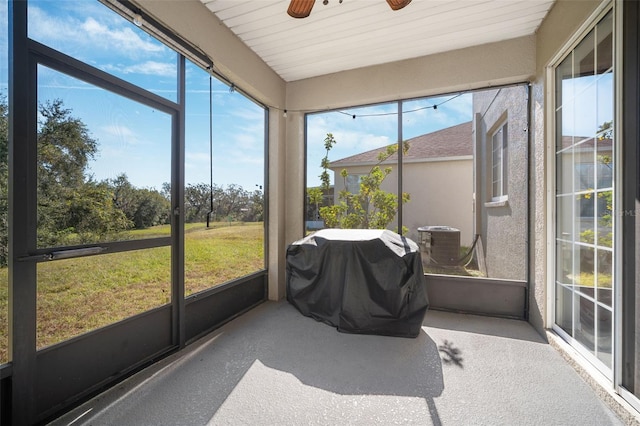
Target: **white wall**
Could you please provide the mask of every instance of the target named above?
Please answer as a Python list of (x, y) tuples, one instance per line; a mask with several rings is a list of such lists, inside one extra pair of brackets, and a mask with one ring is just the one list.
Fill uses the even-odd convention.
[(403, 225), (409, 227), (409, 232), (407, 236), (417, 242), (419, 241), (417, 227), (437, 225), (450, 226), (459, 229), (461, 233), (461, 245), (470, 246), (473, 240), (473, 160), (470, 158), (462, 160), (404, 164), (403, 189), (411, 195), (411, 201), (404, 206)]
[[(459, 160), (412, 162), (403, 164), (403, 191), (409, 193), (411, 198), (409, 202), (403, 205), (403, 225), (409, 229), (406, 236), (414, 241), (419, 243), (419, 235), (417, 228), (424, 226), (440, 225), (453, 227), (461, 230), (461, 245), (471, 246), (473, 236), (472, 222), (473, 218), (472, 206), (473, 186), (473, 162), (470, 156)], [(398, 188), (397, 169), (395, 167), (380, 186), (383, 190), (396, 193)], [(346, 167), (349, 174), (367, 174), (371, 167), (367, 166)], [(339, 176), (341, 168), (334, 177), (336, 198), (339, 192), (344, 189), (344, 180)], [(397, 220), (390, 224), (389, 229), (397, 229)]]
[[(524, 81), (528, 81), (535, 73), (535, 36), (527, 36), (520, 38), (442, 53), (413, 59), (337, 73), (288, 83), (287, 88), (287, 109), (292, 110), (319, 110), (439, 94)], [(421, 40), (416, 43), (426, 42)]]

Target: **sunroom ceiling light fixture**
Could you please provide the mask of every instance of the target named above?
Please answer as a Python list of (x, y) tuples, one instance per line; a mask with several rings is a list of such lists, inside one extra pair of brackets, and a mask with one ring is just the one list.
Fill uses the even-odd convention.
[[(316, 0), (291, 0), (287, 12), (291, 17), (296, 18), (305, 18), (309, 16)], [(386, 0), (388, 4), (392, 10), (399, 10), (403, 8), (409, 4), (412, 0)], [(323, 4), (328, 4), (328, 0), (323, 0)], [(339, 0), (340, 4), (344, 0)]]

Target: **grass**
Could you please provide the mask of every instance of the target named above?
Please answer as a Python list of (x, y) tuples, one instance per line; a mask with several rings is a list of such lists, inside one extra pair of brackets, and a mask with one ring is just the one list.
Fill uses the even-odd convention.
[[(63, 260), (37, 264), (37, 347), (42, 348), (170, 302), (171, 292), (171, 283), (170, 247), (158, 248)], [(198, 292), (254, 272), (264, 268), (263, 223), (238, 224), (218, 223), (208, 229), (203, 223), (185, 225), (185, 291), (187, 295)], [(7, 292), (8, 270), (0, 268), (0, 358), (0, 362), (7, 362)], [(170, 226), (162, 226), (135, 232), (136, 239), (170, 235)]]
[(469, 263), (469, 253), (470, 247), (465, 246), (461, 246), (459, 251), (460, 257), (458, 257), (468, 264), (463, 264), (452, 266), (443, 266), (433, 263), (426, 267), (424, 271), (426, 273), (435, 274), (450, 275), (476, 277), (482, 277), (483, 275), (479, 270), (474, 257)]

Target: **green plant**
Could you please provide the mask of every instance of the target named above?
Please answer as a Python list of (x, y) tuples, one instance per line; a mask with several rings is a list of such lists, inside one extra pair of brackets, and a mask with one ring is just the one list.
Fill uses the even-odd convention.
[[(390, 145), (378, 155), (377, 162), (368, 173), (360, 178), (358, 193), (351, 193), (347, 188), (348, 171), (344, 168), (340, 174), (344, 181), (344, 189), (339, 192), (337, 204), (320, 208), (320, 215), (327, 227), (384, 229), (394, 220), (398, 207), (398, 196), (394, 193), (382, 190), (381, 186), (386, 177), (392, 172), (392, 167), (381, 168), (382, 163), (398, 152), (398, 145)], [(336, 141), (332, 134), (328, 133), (325, 139), (325, 147), (326, 153), (321, 162), (322, 172), (320, 176), (323, 190), (328, 190), (330, 185), (328, 168), (330, 164), (329, 153)], [(410, 194), (403, 192), (401, 196), (402, 204), (410, 201)], [(408, 152), (410, 146), (406, 141), (403, 145), (403, 153)]]
[(315, 209), (314, 214), (314, 218), (318, 218), (320, 210), (320, 205), (323, 200), (323, 190), (319, 187), (313, 187), (307, 189), (307, 194), (310, 204), (314, 205)]

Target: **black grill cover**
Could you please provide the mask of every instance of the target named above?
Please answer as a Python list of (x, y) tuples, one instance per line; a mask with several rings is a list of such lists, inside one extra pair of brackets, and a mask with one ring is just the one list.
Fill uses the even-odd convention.
[(385, 335), (407, 337), (415, 337), (419, 334), (428, 303), (420, 254), (417, 243), (388, 230), (358, 230), (324, 229), (293, 243), (288, 247), (286, 256), (287, 270), (287, 299), (304, 315), (337, 327), (341, 332)]

